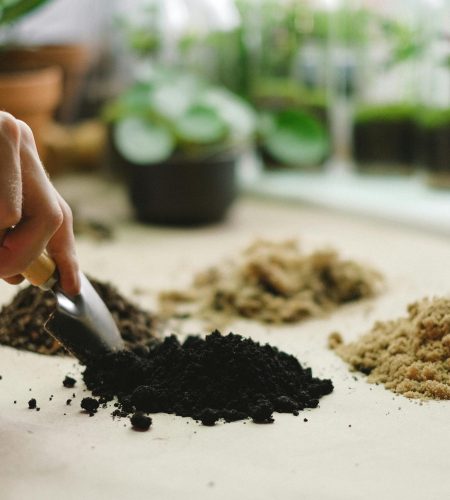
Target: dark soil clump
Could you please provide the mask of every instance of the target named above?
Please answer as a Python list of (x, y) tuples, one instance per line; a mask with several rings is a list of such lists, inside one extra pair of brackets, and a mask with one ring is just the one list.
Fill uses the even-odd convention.
[(145, 430), (144, 431), (149, 429), (152, 423), (152, 418), (146, 415), (142, 412), (136, 412), (130, 417), (130, 421), (133, 427), (134, 428), (140, 430)]
[(76, 383), (76, 379), (75, 379), (72, 377), (66, 375), (63, 381), (63, 386), (67, 388), (72, 388), (74, 387)]
[(34, 398), (33, 398), (28, 401), (28, 408), (31, 409), (36, 409), (37, 403), (36, 399)]
[(249, 418), (258, 423), (273, 423), (273, 412), (296, 413), (304, 409), (317, 407), (321, 397), (333, 391), (332, 381), (314, 378), (310, 368), (303, 368), (296, 358), (267, 344), (263, 345), (231, 333), (224, 337), (216, 330), (204, 339), (192, 335), (182, 343), (174, 336), (168, 337), (161, 343), (152, 347), (147, 354), (124, 351), (103, 357), (86, 368), (83, 377), (88, 388), (96, 395), (110, 400), (118, 396), (118, 409), (113, 413), (117, 416), (129, 415), (136, 412), (153, 413), (163, 412), (196, 419), (207, 425), (214, 425), (219, 419), (228, 422)]
[(82, 409), (86, 410), (91, 416), (95, 413), (96, 413), (98, 409), (100, 404), (99, 401), (94, 398), (90, 397), (85, 397), (87, 398), (83, 398), (80, 405)]
[[(16, 293), (11, 303), (3, 307), (0, 313), (0, 344), (38, 353), (52, 355), (64, 355), (68, 354), (61, 344), (57, 341), (44, 330), (44, 325), (56, 306), (56, 302), (52, 293), (43, 291), (36, 287), (30, 286)], [(116, 289), (109, 284), (89, 278), (91, 282), (111, 312), (114, 319), (128, 348), (135, 348), (142, 345), (146, 346), (154, 342), (156, 337), (156, 320), (152, 314), (139, 308), (120, 295)]]

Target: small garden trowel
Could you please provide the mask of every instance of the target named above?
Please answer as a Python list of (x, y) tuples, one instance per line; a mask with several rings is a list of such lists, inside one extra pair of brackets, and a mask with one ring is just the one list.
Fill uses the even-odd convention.
[(55, 262), (44, 252), (40, 257), (33, 262), (22, 275), (32, 284), (46, 290), (51, 290), (56, 297), (57, 307), (45, 324), (45, 329), (84, 364), (99, 356), (119, 350), (124, 349), (124, 344), (117, 327), (107, 307), (85, 275), (81, 273), (81, 289), (80, 294), (74, 297), (69, 297), (63, 292), (58, 283), (58, 274)]

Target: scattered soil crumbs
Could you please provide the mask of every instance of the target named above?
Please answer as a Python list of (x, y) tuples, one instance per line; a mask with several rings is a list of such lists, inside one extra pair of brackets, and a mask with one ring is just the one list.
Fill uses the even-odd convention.
[(83, 376), (88, 389), (104, 400), (111, 400), (116, 395), (119, 401), (112, 416), (126, 416), (136, 412), (153, 413), (163, 412), (196, 419), (207, 425), (212, 425), (220, 419), (230, 422), (250, 418), (259, 423), (273, 423), (273, 412), (292, 413), (297, 414), (301, 409), (317, 407), (321, 397), (333, 391), (332, 381), (314, 378), (310, 368), (303, 368), (297, 359), (269, 345), (261, 345), (253, 341), (231, 333), (224, 337), (216, 330), (204, 339), (191, 335), (181, 344), (175, 336), (165, 338), (163, 342), (151, 348), (146, 354), (123, 351), (105, 356), (86, 368)]
[(330, 338), (329, 345), (354, 369), (368, 375), (368, 381), (372, 383), (383, 383), (386, 388), (410, 398), (431, 399), (450, 399), (450, 298), (435, 298), (431, 299), (424, 299), (408, 306), (408, 316), (391, 321), (375, 323), (371, 331), (355, 342), (343, 346), (342, 339), (334, 332)]
[(341, 259), (334, 250), (322, 250), (306, 255), (301, 252), (296, 241), (292, 240), (277, 242), (258, 240), (245, 249), (235, 260), (226, 261), (195, 276), (191, 288), (185, 291), (171, 291), (160, 294), (161, 314), (168, 316), (187, 317), (191, 315), (198, 316), (214, 324), (225, 324), (231, 316), (240, 316), (270, 323), (287, 323), (296, 322), (312, 316), (318, 316), (328, 313), (341, 304), (376, 295), (382, 276), (375, 271), (354, 261)]
[[(58, 355), (68, 354), (58, 341), (48, 334), (43, 327), (49, 316), (56, 306), (56, 300), (51, 292), (45, 292), (36, 287), (30, 286), (16, 293), (11, 303), (3, 307), (0, 313), (0, 344), (43, 354)], [(156, 336), (156, 321), (153, 315), (137, 307), (119, 294), (115, 288), (109, 284), (89, 278), (94, 287), (102, 298), (111, 312), (113, 317), (128, 348), (133, 348), (139, 345), (148, 345), (155, 341)]]

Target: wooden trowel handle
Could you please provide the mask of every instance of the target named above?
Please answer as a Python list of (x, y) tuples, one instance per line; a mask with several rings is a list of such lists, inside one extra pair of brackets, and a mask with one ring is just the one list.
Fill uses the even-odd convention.
[(45, 286), (51, 281), (51, 279), (54, 275), (56, 269), (56, 265), (54, 261), (45, 253), (44, 253), (30, 264), (26, 270), (22, 274), (32, 285), (44, 288), (51, 288), (52, 285)]
[[(28, 267), (22, 274), (32, 285), (44, 288), (51, 288), (56, 281), (51, 279), (55, 276), (56, 264), (45, 252), (28, 266)], [(8, 230), (0, 230), (0, 246), (2, 242)]]

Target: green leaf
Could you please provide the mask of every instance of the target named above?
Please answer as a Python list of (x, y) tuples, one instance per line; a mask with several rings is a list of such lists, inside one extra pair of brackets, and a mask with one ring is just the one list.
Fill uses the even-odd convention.
[(177, 78), (167, 82), (163, 82), (157, 86), (152, 96), (152, 101), (153, 109), (160, 115), (170, 120), (177, 120), (189, 110), (194, 104), (198, 96), (201, 86), (200, 82), (195, 78)]
[(277, 160), (283, 164), (295, 166), (310, 166), (320, 163), (325, 157), (328, 151), (328, 141), (327, 132), (317, 119), (303, 112), (290, 110), (281, 112), (274, 116), (274, 120), (269, 128), (264, 135), (264, 145), (268, 152)]
[(125, 92), (118, 98), (112, 101), (105, 106), (102, 114), (104, 119), (108, 122), (113, 122), (132, 116), (142, 117), (148, 115), (151, 111), (152, 87), (150, 84), (136, 83)]
[(34, 10), (42, 6), (50, 0), (11, 0), (6, 2), (1, 2), (5, 5), (0, 6), (0, 25), (9, 24), (18, 21), (22, 17), (30, 13)]
[(274, 114), (270, 112), (266, 111), (262, 111), (259, 116), (258, 129), (258, 134), (264, 138), (269, 137), (276, 128), (276, 118)]
[(450, 55), (449, 55), (445, 57), (444, 58), (442, 63), (445, 68), (450, 69)]
[(160, 47), (160, 41), (157, 36), (146, 28), (137, 29), (130, 32), (128, 36), (128, 42), (131, 48), (138, 54), (142, 56), (150, 55), (155, 54)]
[(248, 103), (227, 90), (219, 88), (213, 88), (205, 92), (201, 100), (204, 104), (214, 109), (217, 113), (224, 120), (234, 136), (241, 139), (247, 138), (253, 134), (256, 128), (256, 115)]
[(140, 118), (127, 118), (120, 121), (115, 125), (113, 133), (114, 141), (118, 150), (126, 160), (139, 165), (158, 163), (164, 161), (170, 157), (175, 147), (173, 137), (167, 129)]
[(228, 131), (227, 124), (213, 108), (202, 105), (197, 105), (192, 107), (184, 114), (183, 114), (175, 125), (176, 132), (181, 140), (189, 143), (204, 144), (210, 144), (219, 141), (225, 137)]

